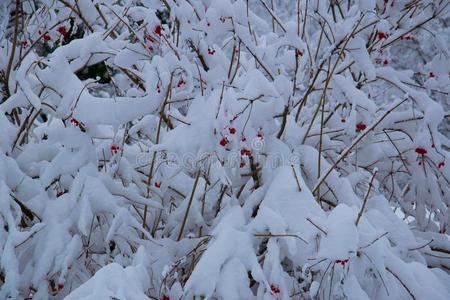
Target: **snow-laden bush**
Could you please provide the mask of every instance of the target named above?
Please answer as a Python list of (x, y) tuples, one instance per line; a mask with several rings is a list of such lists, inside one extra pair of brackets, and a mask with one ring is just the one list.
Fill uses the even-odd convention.
[(450, 3), (446, 0), (354, 0), (342, 1), (294, 0), (287, 1), (201, 0), (43, 0), (25, 1), (1, 1), (0, 61), (2, 98), (0, 108), (0, 299), (328, 299), (450, 299), (450, 161), (449, 118), (450, 68)]

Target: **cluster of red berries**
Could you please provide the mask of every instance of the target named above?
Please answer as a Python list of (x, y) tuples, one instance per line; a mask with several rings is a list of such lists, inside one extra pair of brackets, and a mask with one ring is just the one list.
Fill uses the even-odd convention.
[(240, 150), (240, 154), (243, 156), (249, 156), (251, 154), (251, 150), (247, 149), (248, 148), (244, 148)]
[(118, 153), (119, 149), (120, 149), (118, 145), (113, 144), (110, 148), (112, 153), (116, 153), (114, 154)]
[(229, 143), (229, 140), (225, 137), (224, 137), (220, 140), (219, 144), (224, 147)]
[(215, 53), (215, 49), (211, 48), (208, 48), (208, 54), (210, 55), (214, 55)]
[(66, 36), (67, 34), (67, 30), (65, 26), (62, 25), (58, 27), (57, 30), (61, 35)]
[[(222, 146), (226, 146), (229, 142), (229, 140), (225, 137), (224, 137), (220, 140), (219, 144)], [(230, 134), (235, 134), (237, 132), (236, 128), (232, 127), (229, 127), (228, 130)]]
[(389, 36), (387, 33), (383, 32), (378, 32), (377, 35), (378, 39), (387, 39)]
[(415, 152), (421, 155), (423, 155), (427, 154), (427, 150), (425, 148), (421, 147), (417, 147), (415, 150)]
[(227, 20), (233, 18), (230, 16), (222, 16), (218, 19), (223, 23)]
[(51, 40), (51, 36), (46, 32), (42, 32), (39, 28), (38, 33), (40, 36), (41, 34), (43, 38), (46, 42)]
[(280, 293), (281, 291), (278, 286), (277, 286), (273, 284), (271, 284), (271, 291), (276, 294)]
[(334, 262), (337, 264), (341, 264), (342, 266), (346, 266), (345, 265), (349, 260), (350, 259), (346, 259), (340, 260), (339, 259)]
[(296, 53), (298, 56), (303, 56), (304, 52), (298, 49), (297, 48)]
[(154, 184), (156, 188), (160, 188), (161, 186), (161, 182), (160, 181), (156, 181)]
[(161, 25), (157, 25), (157, 27), (156, 25), (153, 31), (156, 35), (161, 36), (162, 34), (162, 29)]
[(184, 79), (180, 79), (178, 82), (177, 87), (181, 87), (186, 84), (186, 81)]
[(170, 300), (170, 297), (167, 295), (163, 295), (161, 299), (162, 300)]
[(56, 195), (58, 199), (60, 197), (63, 195), (64, 195), (65, 192), (63, 191), (59, 191), (59, 193), (58, 191)]
[(160, 87), (161, 86), (157, 85), (157, 90), (156, 88), (157, 93), (160, 93), (161, 91)]
[(441, 234), (445, 234), (446, 232), (446, 228), (445, 227), (439, 230), (440, 235)]
[(389, 60), (385, 58), (384, 60), (380, 59), (381, 58), (376, 58), (375, 61), (375, 63), (379, 64), (383, 63), (381, 64), (387, 65), (389, 64)]
[(358, 122), (360, 123), (356, 124), (356, 129), (358, 132), (363, 131), (367, 128), (367, 125), (362, 122)]
[(80, 124), (80, 123), (77, 119), (73, 118), (70, 120), (70, 121), (72, 125), (77, 126), (81, 125)]

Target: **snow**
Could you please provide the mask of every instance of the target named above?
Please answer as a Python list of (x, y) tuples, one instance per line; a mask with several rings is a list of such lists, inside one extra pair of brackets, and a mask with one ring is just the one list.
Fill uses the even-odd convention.
[(449, 7), (447, 1), (294, 1), (272, 0), (62, 1), (34, 0), (15, 8), (14, 0), (0, 8), (0, 299), (412, 299), (450, 299), (450, 144), (449, 135), (450, 50)]
[(329, 215), (325, 224), (324, 229), (327, 233), (321, 242), (318, 254), (319, 258), (326, 258), (334, 260), (341, 259), (346, 259), (355, 255), (359, 241), (357, 229), (353, 220), (356, 220), (356, 211), (352, 209), (344, 204), (337, 206)]

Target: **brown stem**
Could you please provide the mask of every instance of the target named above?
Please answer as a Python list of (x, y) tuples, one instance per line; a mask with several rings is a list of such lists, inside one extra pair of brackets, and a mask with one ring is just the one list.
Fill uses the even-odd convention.
[(186, 209), (184, 217), (182, 223), (179, 233), (178, 238), (177, 236), (177, 241), (180, 241), (184, 230), (185, 225), (187, 221), (188, 216), (190, 209), (198, 183), (198, 181), (200, 177), (200, 170), (198, 170), (197, 173), (193, 186), (191, 194), (189, 199), (188, 206)]
[(319, 178), (318, 182), (313, 189), (313, 193), (317, 191), (318, 188), (336, 167), (351, 151), (365, 136), (379, 124), (393, 111), (402, 104), (410, 98), (405, 98), (399, 102), (387, 111), (374, 123), (370, 126), (361, 134), (355, 139), (351, 145), (346, 148), (335, 162), (334, 164), (330, 166), (326, 172)]
[(13, 41), (10, 58), (9, 57), (7, 68), (5, 74), (5, 91), (7, 98), (11, 95), (9, 89), (9, 79), (15, 54), (17, 44), (17, 40), (19, 25), (20, 6), (20, 0), (16, 0), (16, 4), (14, 22), (14, 28)]
[(374, 179), (376, 175), (377, 171), (376, 170), (373, 174), (369, 184), (369, 187), (364, 199), (363, 204), (359, 212), (356, 220), (355, 225), (358, 226), (360, 219), (364, 212), (367, 202), (371, 189), (372, 188)]
[(405, 289), (411, 297), (414, 300), (416, 300), (415, 296), (413, 295), (411, 291), (399, 277), (398, 275), (393, 272), (387, 267), (386, 266), (386, 270), (394, 276), (400, 283)]

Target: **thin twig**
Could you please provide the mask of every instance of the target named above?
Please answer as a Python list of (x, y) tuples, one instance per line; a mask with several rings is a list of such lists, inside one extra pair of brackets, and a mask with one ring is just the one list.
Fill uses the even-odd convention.
[(10, 95), (9, 85), (9, 79), (15, 55), (17, 43), (17, 39), (19, 27), (19, 18), (21, 5), (20, 4), (20, 0), (16, 0), (15, 16), (14, 21), (14, 30), (11, 54), (9, 58), (8, 63), (5, 74), (5, 82), (4, 86), (6, 95), (8, 98), (11, 94)]
[(198, 169), (197, 173), (193, 186), (191, 194), (189, 200), (182, 223), (179, 233), (178, 238), (177, 236), (177, 241), (180, 241), (184, 230), (185, 224), (186, 224), (190, 208), (191, 207), (195, 192), (197, 187), (198, 181), (200, 177), (201, 172)]
[(366, 205), (371, 189), (373, 185), (373, 182), (377, 173), (377, 170), (375, 170), (371, 178), (369, 185), (368, 190), (366, 194), (362, 205), (357, 217), (355, 225), (358, 226), (358, 224), (362, 215), (363, 215)]

